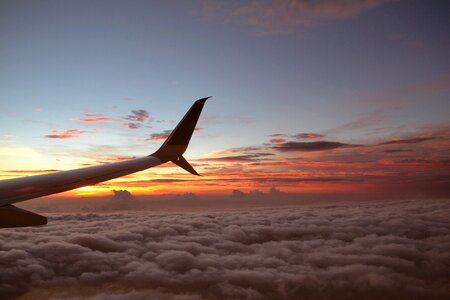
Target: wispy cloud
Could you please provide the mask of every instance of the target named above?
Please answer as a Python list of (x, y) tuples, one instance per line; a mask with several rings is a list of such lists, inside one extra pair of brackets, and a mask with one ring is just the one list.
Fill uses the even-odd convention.
[(416, 36), (409, 36), (405, 34), (396, 34), (389, 37), (389, 40), (393, 41), (408, 48), (410, 48), (419, 51), (428, 51), (432, 49), (432, 45), (426, 40), (422, 38), (420, 38)]
[(125, 119), (128, 120), (138, 122), (142, 122), (146, 121), (150, 119), (150, 115), (149, 114), (146, 110), (140, 109), (138, 110), (132, 110), (130, 115), (126, 116)]
[(310, 26), (322, 22), (341, 20), (348, 19), (359, 15), (391, 0), (355, 0), (345, 1), (309, 0), (272, 0), (270, 1), (229, 2), (205, 1), (202, 12), (198, 13), (202, 16), (210, 18), (220, 16), (225, 20), (244, 24), (255, 28), (256, 32), (261, 35), (288, 32), (298, 27)]
[(46, 170), (5, 170), (4, 172), (11, 173), (15, 173), (22, 174), (20, 173), (33, 174), (39, 174), (55, 172), (59, 171), (61, 170), (52, 169), (48, 169)]
[(123, 125), (128, 128), (133, 129), (139, 128), (143, 126), (143, 124), (151, 119), (150, 115), (146, 110), (141, 109), (137, 110), (132, 110), (130, 114), (123, 118), (126, 120), (131, 122), (124, 123)]
[(150, 134), (150, 136), (144, 141), (151, 142), (161, 142), (167, 139), (172, 131), (173, 130), (166, 130), (160, 133), (156, 133)]
[(43, 137), (54, 139), (69, 139), (81, 137), (79, 136), (83, 134), (91, 131), (84, 131), (76, 129), (72, 129), (68, 130), (52, 130), (52, 133), (54, 134), (46, 135)]
[(337, 142), (327, 141), (305, 142), (294, 142), (290, 141), (292, 142), (287, 142), (275, 145), (274, 144), (274, 149), (282, 152), (301, 151), (309, 152), (313, 151), (317, 151), (330, 150), (340, 148), (346, 148), (363, 147), (362, 145), (358, 145), (348, 144)]
[(270, 139), (269, 141), (272, 143), (278, 144), (282, 143), (287, 142), (289, 138), (298, 139), (313, 139), (320, 138), (324, 137), (324, 135), (316, 133), (299, 133), (291, 135), (276, 133), (278, 134), (273, 134), (269, 135)]
[(296, 138), (301, 139), (314, 139), (324, 137), (322, 134), (312, 133), (298, 133), (296, 136)]
[(266, 160), (268, 156), (269, 157), (275, 155), (272, 153), (253, 153), (249, 154), (233, 155), (228, 156), (216, 157), (212, 157), (196, 159), (195, 161), (212, 162), (242, 162), (255, 161), (259, 161)]
[[(161, 142), (166, 140), (170, 135), (172, 131), (173, 130), (164, 130), (163, 132), (157, 133), (153, 133), (149, 135), (149, 137), (144, 141), (151, 142)], [(202, 130), (202, 128), (196, 127), (194, 130), (194, 132), (198, 132)]]
[(88, 123), (103, 122), (110, 122), (118, 120), (114, 118), (105, 117), (103, 114), (99, 113), (93, 113), (91, 114), (83, 114), (83, 117), (81, 118), (70, 118), (69, 120), (80, 122)]
[(270, 135), (269, 135), (271, 144), (272, 143), (282, 143), (287, 141), (288, 137), (287, 135), (283, 134), (272, 134)]
[(350, 121), (336, 127), (330, 129), (325, 132), (328, 134), (337, 134), (350, 131), (364, 129), (373, 125), (377, 125), (387, 118), (387, 117), (393, 110), (399, 107), (393, 107), (392, 108), (393, 104), (389, 104), (385, 106), (359, 114), (356, 118)]
[(44, 174), (61, 171), (59, 170), (54, 169), (40, 170), (27, 170), (23, 169), (21, 170), (8, 170), (0, 171), (0, 177), (2, 177), (2, 179), (14, 178), (26, 176)]
[(121, 155), (123, 156), (110, 156), (102, 157), (96, 160), (97, 163), (103, 163), (101, 164), (107, 163), (116, 162), (133, 159), (137, 157), (133, 156), (125, 156)]
[(437, 139), (434, 137), (416, 137), (418, 138), (402, 139), (393, 139), (383, 142), (382, 142), (377, 145), (389, 145), (408, 144), (414, 144), (432, 140)]
[[(376, 107), (360, 113), (353, 119), (340, 125), (326, 131), (325, 134), (332, 135), (350, 131), (364, 130), (385, 123), (395, 116), (395, 112), (407, 107), (416, 101), (418, 96), (420, 96), (427, 100), (433, 96), (444, 94), (450, 90), (450, 76), (447, 71), (432, 78), (404, 85), (397, 88), (382, 91), (370, 94), (356, 100), (354, 105), (366, 108), (367, 106)], [(382, 130), (388, 130), (391, 128), (386, 128)]]

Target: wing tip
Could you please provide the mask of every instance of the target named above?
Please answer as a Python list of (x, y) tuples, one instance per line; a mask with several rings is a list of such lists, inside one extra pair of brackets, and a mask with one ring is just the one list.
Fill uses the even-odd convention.
[(207, 101), (209, 99), (213, 97), (211, 96), (207, 96), (209, 97), (205, 97), (197, 100), (194, 102), (197, 103), (203, 102), (203, 103)]

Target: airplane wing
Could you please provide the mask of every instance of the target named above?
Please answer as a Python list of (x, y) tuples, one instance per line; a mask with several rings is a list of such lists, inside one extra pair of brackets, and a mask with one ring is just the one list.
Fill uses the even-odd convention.
[(207, 97), (198, 100), (194, 103), (163, 144), (157, 151), (150, 155), (144, 157), (118, 162), (46, 174), (9, 179), (0, 181), (0, 228), (44, 225), (47, 224), (47, 218), (43, 216), (18, 208), (11, 204), (14, 203), (70, 190), (85, 186), (92, 185), (140, 171), (171, 161), (187, 171), (195, 175), (199, 175), (182, 155), (186, 150), (206, 100), (211, 97)]

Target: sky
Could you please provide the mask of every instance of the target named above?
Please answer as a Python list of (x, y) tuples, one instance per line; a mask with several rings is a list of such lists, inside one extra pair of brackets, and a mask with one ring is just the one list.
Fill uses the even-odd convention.
[(450, 197), (450, 38), (448, 34), (450, 5), (445, 1), (391, 1), (387, 0), (331, 1), (274, 0), (260, 1), (109, 1), (15, 1), (1, 0), (0, 8), (0, 178), (4, 179), (100, 164), (147, 155), (158, 149), (164, 139), (196, 99), (213, 96), (206, 104), (185, 157), (203, 177), (196, 177), (173, 165), (168, 164), (101, 184), (64, 193), (56, 197), (89, 197), (110, 195), (112, 190), (128, 190), (134, 195), (158, 195), (171, 193), (209, 195), (245, 195), (259, 191), (266, 193), (272, 188), (291, 194), (375, 195), (379, 198)]

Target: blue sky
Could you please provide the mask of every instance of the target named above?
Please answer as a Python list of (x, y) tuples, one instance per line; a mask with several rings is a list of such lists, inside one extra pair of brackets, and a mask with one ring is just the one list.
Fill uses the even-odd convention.
[[(143, 142), (151, 134), (171, 130), (194, 100), (207, 96), (214, 96), (206, 107), (188, 154), (192, 158), (202, 158), (213, 152), (267, 144), (272, 134), (292, 135), (303, 132), (320, 133), (325, 139), (354, 144), (378, 143), (386, 139), (423, 134), (423, 128), (448, 126), (449, 117), (450, 47), (448, 12), (450, 6), (444, 1), (357, 1), (353, 2), (299, 1), (167, 1), (163, 2), (139, 1), (1, 1), (0, 9), (0, 91), (2, 147), (10, 149), (26, 148), (36, 152), (31, 169), (64, 169), (90, 162), (101, 155), (145, 155), (156, 149), (159, 143)], [(2, 155), (0, 162), (2, 170), (26, 168), (28, 159), (17, 151), (15, 155)], [(124, 119), (138, 109), (147, 111), (150, 117), (133, 129), (123, 127)], [(81, 123), (70, 119), (83, 118), (84, 114), (96, 114), (113, 120), (109, 122)], [(77, 130), (81, 132), (75, 139), (47, 139), (55, 131)]]

